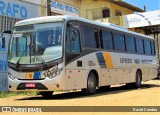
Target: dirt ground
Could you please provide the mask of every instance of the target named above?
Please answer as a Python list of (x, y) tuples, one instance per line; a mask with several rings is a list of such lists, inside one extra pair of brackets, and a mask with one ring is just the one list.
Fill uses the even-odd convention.
[[(32, 97), (34, 96), (23, 96), (21, 95), (4, 98), (0, 98), (0, 106), (160, 106), (160, 80), (149, 80), (151, 81), (144, 82), (142, 83), (142, 87), (138, 89), (130, 88), (124, 85), (115, 85), (110, 88), (111, 89), (101, 90), (97, 90), (97, 92), (95, 95), (87, 96), (83, 95), (80, 91), (74, 92), (64, 93), (58, 93), (54, 94), (51, 98), (47, 99), (44, 98), (39, 95)], [(97, 113), (95, 112), (91, 112), (88, 114), (92, 114), (93, 115)], [(149, 111), (148, 113), (144, 113), (147, 115), (151, 114)], [(75, 113), (78, 114), (85, 114), (85, 112), (81, 113)], [(66, 114), (64, 115), (68, 114), (62, 112), (59, 114)], [(127, 114), (127, 112), (123, 112), (123, 114)], [(155, 114), (159, 114), (157, 113), (152, 113), (152, 115)], [(131, 112), (130, 114), (136, 114), (132, 112)], [(102, 114), (107, 114), (105, 113), (99, 113)], [(137, 115), (141, 113), (136, 113)], [(51, 113), (46, 113), (49, 114), (53, 114)], [(113, 113), (111, 114), (115, 114), (117, 113)]]

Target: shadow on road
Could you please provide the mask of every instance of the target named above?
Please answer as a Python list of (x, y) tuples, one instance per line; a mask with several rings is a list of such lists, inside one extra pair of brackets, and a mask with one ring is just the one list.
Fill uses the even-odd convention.
[(17, 99), (14, 101), (27, 100), (47, 100), (45, 101), (50, 100), (66, 100), (78, 98), (84, 98), (93, 97), (105, 95), (115, 94), (119, 94), (125, 92), (136, 90), (140, 90), (156, 87), (160, 87), (160, 85), (150, 84), (142, 84), (141, 88), (137, 89), (132, 87), (129, 87), (126, 85), (121, 86), (117, 87), (113, 87), (105, 89), (98, 89), (96, 93), (97, 94), (91, 95), (85, 95), (80, 91), (65, 93), (58, 94), (54, 94), (53, 96), (46, 98), (37, 95), (36, 97), (29, 97)]

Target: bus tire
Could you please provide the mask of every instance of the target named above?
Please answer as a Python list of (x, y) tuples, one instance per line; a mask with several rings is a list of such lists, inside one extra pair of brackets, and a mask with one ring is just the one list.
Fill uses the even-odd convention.
[(47, 98), (51, 97), (53, 95), (53, 91), (45, 91), (43, 92), (39, 92), (41, 96), (42, 94), (42, 97)]
[(91, 95), (96, 93), (97, 80), (95, 74), (92, 72), (90, 72), (88, 76), (87, 83), (87, 88), (86, 89), (82, 89), (82, 91), (84, 94)]
[(136, 73), (136, 80), (135, 84), (134, 84), (136, 88), (140, 88), (141, 87), (142, 75), (140, 71), (138, 70)]

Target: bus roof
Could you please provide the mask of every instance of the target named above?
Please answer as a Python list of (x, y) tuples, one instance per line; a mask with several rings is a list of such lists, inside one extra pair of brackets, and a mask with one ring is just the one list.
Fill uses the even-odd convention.
[(64, 21), (75, 20), (84, 22), (95, 25), (104, 27), (119, 31), (135, 35), (140, 37), (144, 37), (150, 39), (154, 39), (153, 37), (149, 36), (148, 36), (141, 34), (131, 31), (130, 31), (126, 28), (113, 24), (109, 23), (106, 23), (98, 22), (86, 19), (79, 17), (67, 15), (62, 15), (58, 16), (47, 16), (35, 18), (28, 19), (17, 22), (15, 25), (16, 26), (28, 25), (33, 24), (44, 23), (49, 22)]

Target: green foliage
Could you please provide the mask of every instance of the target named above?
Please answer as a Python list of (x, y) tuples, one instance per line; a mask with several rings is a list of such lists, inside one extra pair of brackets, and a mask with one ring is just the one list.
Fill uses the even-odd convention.
[(24, 96), (28, 95), (29, 96), (33, 96), (37, 95), (37, 92), (34, 91), (30, 92), (10, 92), (2, 91), (4, 92), (0, 92), (0, 98), (6, 98), (7, 97), (20, 95)]

